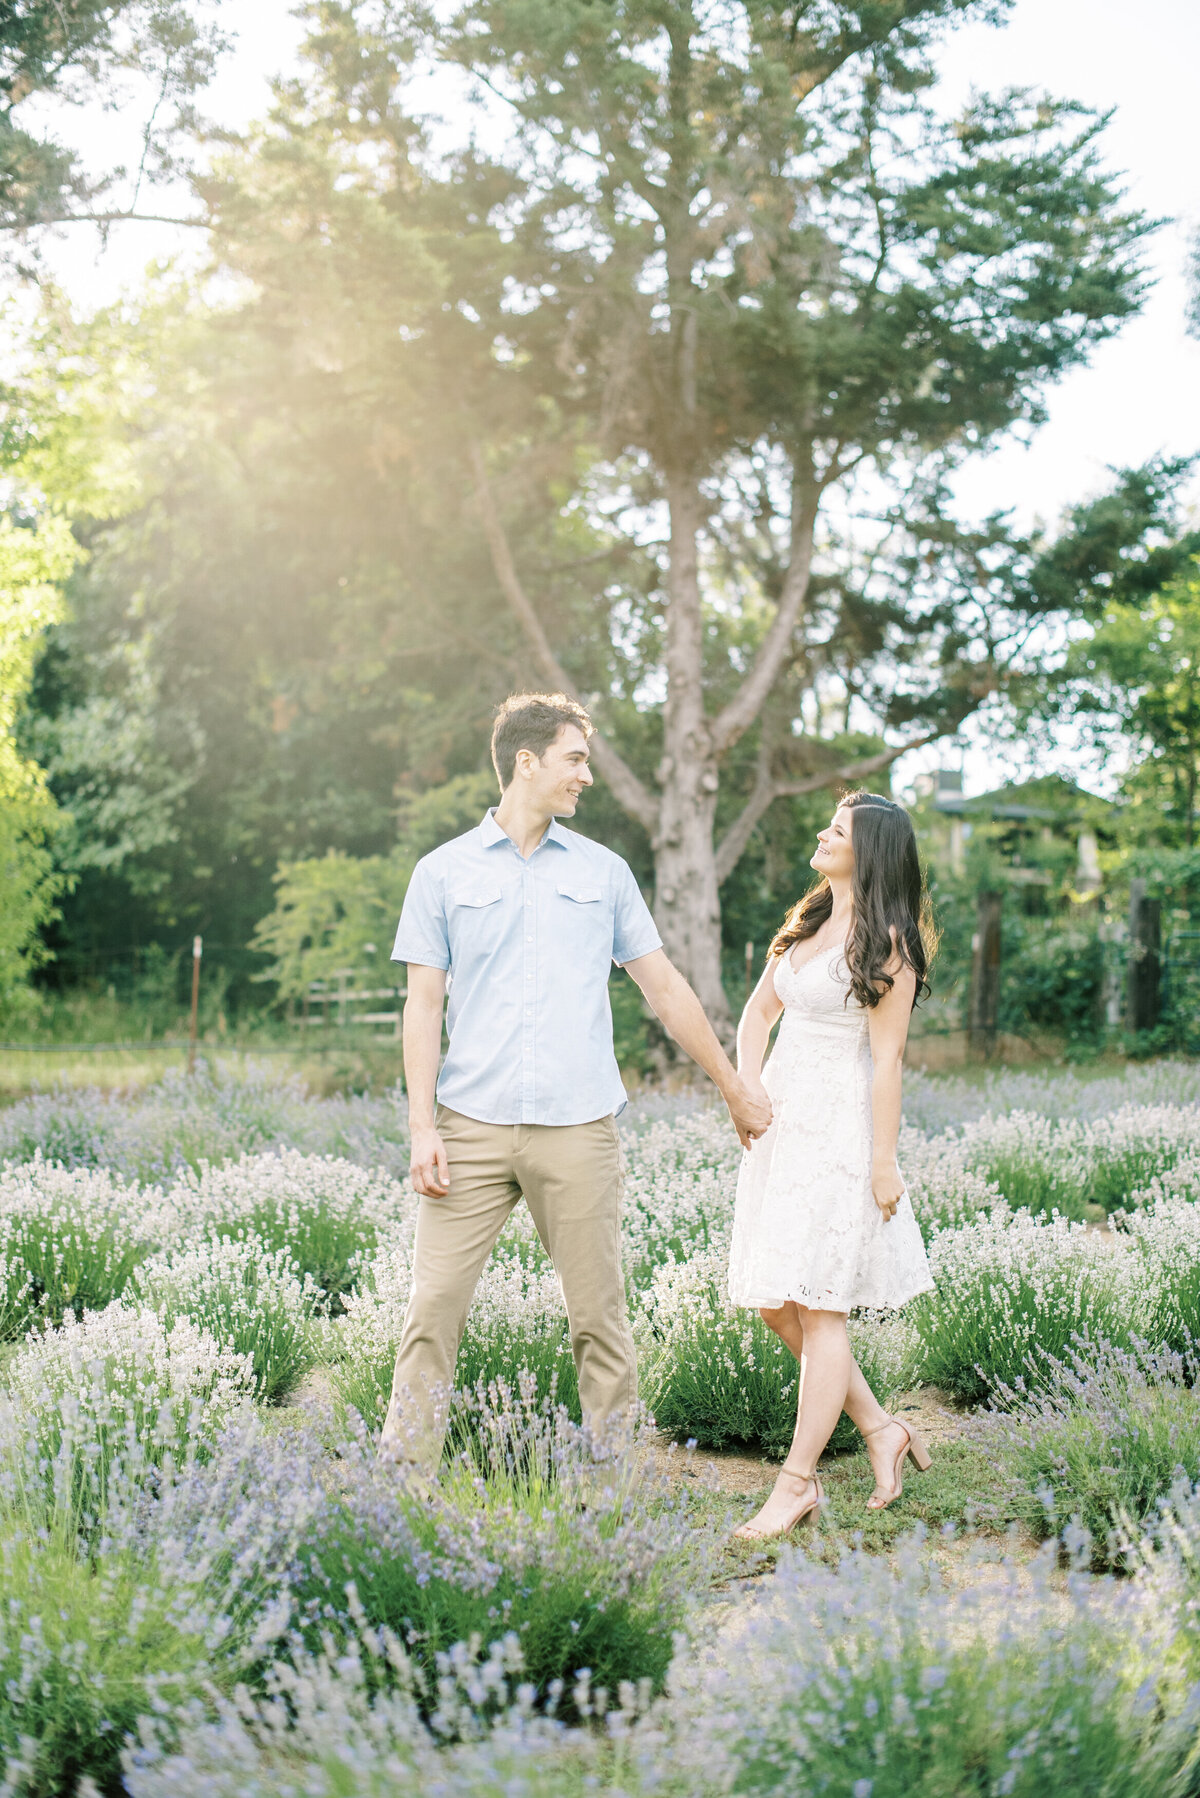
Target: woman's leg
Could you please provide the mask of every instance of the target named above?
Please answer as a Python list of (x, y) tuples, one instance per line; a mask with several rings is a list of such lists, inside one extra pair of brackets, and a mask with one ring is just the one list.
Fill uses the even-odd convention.
[[(813, 1311), (797, 1307), (800, 1335), (800, 1380), (797, 1421), (791, 1447), (772, 1493), (757, 1515), (736, 1532), (752, 1538), (784, 1534), (813, 1501), (815, 1467), (845, 1404), (853, 1362), (843, 1313)], [(791, 1346), (797, 1341), (795, 1326), (790, 1325)], [(788, 1342), (784, 1328), (777, 1331)]]
[[(889, 1496), (895, 1459), (904, 1439), (901, 1428), (881, 1406), (851, 1354), (850, 1373), (843, 1407), (863, 1435), (876, 1483), (876, 1496)], [(784, 1341), (803, 1368), (805, 1336), (804, 1322), (807, 1315), (822, 1315), (807, 1312), (792, 1301), (787, 1301), (781, 1308), (760, 1310), (763, 1320)], [(795, 1451), (795, 1442), (788, 1458), (792, 1462)]]

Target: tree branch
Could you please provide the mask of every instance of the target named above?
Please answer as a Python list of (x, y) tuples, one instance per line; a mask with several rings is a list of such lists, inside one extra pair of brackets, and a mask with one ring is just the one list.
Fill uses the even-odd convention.
[(897, 747), (891, 747), (869, 756), (806, 776), (779, 780), (771, 777), (765, 756), (761, 757), (754, 786), (742, 811), (727, 830), (716, 850), (717, 882), (722, 884), (733, 871), (745, 850), (755, 826), (777, 797), (800, 795), (844, 782), (853, 781), (887, 767), (909, 750), (921, 746), (947, 733), (943, 731), (930, 731)]
[(734, 695), (712, 723), (710, 735), (715, 754), (720, 757), (732, 747), (757, 718), (777, 678), (790, 649), (792, 637), (808, 590), (812, 562), (813, 534), (821, 489), (810, 474), (797, 477), (794, 484), (790, 559), (775, 616), (749, 670)]
[[(531, 647), (538, 670), (552, 687), (578, 699), (574, 686), (552, 648), (537, 613), (517, 574), (506, 534), (495, 507), (481, 447), (474, 441), (469, 449), (476, 483), (476, 500), (496, 577), (512, 612)], [(658, 829), (659, 802), (614, 747), (598, 730), (591, 740), (595, 762), (621, 806), (653, 836)]]
[(49, 225), (76, 223), (100, 225), (126, 221), (139, 222), (152, 222), (206, 229), (212, 229), (211, 220), (152, 214), (124, 210), (101, 213), (66, 213), (41, 216), (31, 220), (0, 220), (0, 231), (28, 231)]

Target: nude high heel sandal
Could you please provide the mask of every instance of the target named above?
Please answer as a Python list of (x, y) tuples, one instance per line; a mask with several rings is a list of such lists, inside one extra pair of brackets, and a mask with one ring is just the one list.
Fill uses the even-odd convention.
[(802, 1506), (786, 1527), (772, 1531), (755, 1529), (750, 1521), (733, 1532), (734, 1537), (745, 1540), (774, 1540), (788, 1535), (805, 1519), (815, 1515), (825, 1504), (826, 1500), (820, 1480), (815, 1474), (806, 1476), (787, 1466), (785, 1461), (780, 1471), (802, 1486), (811, 1485), (814, 1493)]
[(897, 1455), (893, 1466), (892, 1483), (894, 1489), (890, 1494), (872, 1495), (867, 1502), (867, 1509), (878, 1510), (885, 1508), (901, 1496), (903, 1488), (903, 1468), (906, 1458), (911, 1459), (916, 1469), (921, 1472), (928, 1471), (931, 1465), (931, 1457), (924, 1441), (911, 1427), (895, 1418), (889, 1418), (885, 1423), (870, 1431), (864, 1432), (864, 1440), (895, 1424), (905, 1433), (906, 1442)]

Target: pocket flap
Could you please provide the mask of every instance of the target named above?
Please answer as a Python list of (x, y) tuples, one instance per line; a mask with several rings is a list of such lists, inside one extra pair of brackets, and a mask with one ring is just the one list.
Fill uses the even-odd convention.
[(600, 887), (572, 885), (561, 883), (557, 887), (558, 893), (578, 903), (588, 903), (600, 901), (603, 897), (603, 891)]
[(480, 886), (456, 891), (452, 896), (453, 904), (471, 907), (479, 907), (491, 904), (499, 900), (501, 896), (501, 888), (492, 886)]

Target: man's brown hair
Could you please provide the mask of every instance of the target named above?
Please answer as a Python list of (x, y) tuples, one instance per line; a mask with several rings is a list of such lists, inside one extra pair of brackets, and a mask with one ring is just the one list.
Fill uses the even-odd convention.
[(540, 758), (553, 743), (564, 725), (576, 726), (587, 739), (594, 733), (594, 726), (586, 711), (579, 703), (563, 693), (523, 693), (508, 697), (498, 709), (491, 738), (492, 760), (502, 789), (506, 789), (513, 777), (516, 755), (520, 749), (527, 749)]

